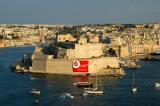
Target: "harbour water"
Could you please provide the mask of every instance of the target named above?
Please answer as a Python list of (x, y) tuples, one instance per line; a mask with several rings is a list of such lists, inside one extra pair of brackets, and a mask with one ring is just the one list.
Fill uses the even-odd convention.
[[(46, 74), (31, 74), (27, 73), (21, 74), (10, 71), (9, 65), (15, 61), (20, 60), (25, 53), (33, 53), (33, 48), (28, 47), (26, 48), (4, 48), (0, 49), (0, 106), (33, 106), (37, 105), (44, 106), (160, 106), (160, 89), (156, 89), (154, 85), (155, 82), (160, 82), (160, 61), (141, 61), (142, 68), (137, 69), (125, 69), (126, 75), (120, 78), (118, 77), (101, 77), (103, 87), (104, 95), (92, 96), (91, 95), (85, 96), (82, 95), (83, 89), (74, 87), (72, 84), (79, 80), (86, 80), (87, 78), (78, 77), (74, 76), (62, 76)], [(132, 71), (135, 70), (135, 84), (139, 91), (133, 94), (130, 90), (132, 86)], [(39, 89), (41, 92), (40, 96), (35, 96), (29, 93), (34, 88)], [(75, 97), (72, 99), (68, 99), (64, 98), (64, 93), (70, 93)], [(91, 77), (90, 80), (94, 82), (95, 77)], [(35, 104), (35, 100), (39, 100), (39, 104)]]

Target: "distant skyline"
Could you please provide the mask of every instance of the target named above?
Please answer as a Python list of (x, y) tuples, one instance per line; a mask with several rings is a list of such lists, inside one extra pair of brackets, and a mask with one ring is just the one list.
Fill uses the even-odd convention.
[(0, 24), (108, 24), (106, 23), (115, 24), (130, 24), (151, 23), (160, 23), (160, 0), (1, 0), (0, 5)]

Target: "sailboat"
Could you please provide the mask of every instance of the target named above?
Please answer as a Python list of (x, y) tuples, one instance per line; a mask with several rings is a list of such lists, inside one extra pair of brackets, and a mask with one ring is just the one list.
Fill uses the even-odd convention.
[(133, 77), (132, 84), (132, 88), (131, 90), (134, 94), (137, 90), (137, 88), (135, 87), (134, 74), (134, 70), (133, 73)]
[(158, 88), (160, 87), (160, 83), (155, 83), (155, 87)]
[(96, 86), (92, 88), (86, 88), (84, 91), (84, 93), (91, 94), (103, 94), (102, 86), (100, 78), (99, 77), (100, 85), (101, 88), (98, 88), (97, 77), (97, 73), (96, 75)]

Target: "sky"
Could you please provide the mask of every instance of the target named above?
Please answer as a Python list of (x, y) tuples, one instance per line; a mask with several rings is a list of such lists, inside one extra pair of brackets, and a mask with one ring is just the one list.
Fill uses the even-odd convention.
[(0, 24), (108, 24), (106, 23), (115, 24), (129, 24), (148, 23), (156, 23), (160, 22), (160, 0), (0, 0)]

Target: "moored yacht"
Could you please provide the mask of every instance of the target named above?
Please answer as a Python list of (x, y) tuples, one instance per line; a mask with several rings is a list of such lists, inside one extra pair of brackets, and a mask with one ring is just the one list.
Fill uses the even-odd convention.
[(91, 81), (87, 81), (85, 82), (79, 82), (73, 83), (74, 86), (81, 87), (93, 87), (93, 83), (89, 82)]
[(40, 95), (40, 90), (32, 89), (30, 92), (31, 94), (36, 95)]
[(84, 93), (93, 94), (103, 94), (102, 86), (100, 78), (99, 79), (100, 85), (98, 89), (97, 77), (97, 73), (96, 75), (96, 86), (93, 88), (86, 88), (84, 91)]
[(158, 88), (160, 87), (160, 83), (155, 83), (155, 87)]

